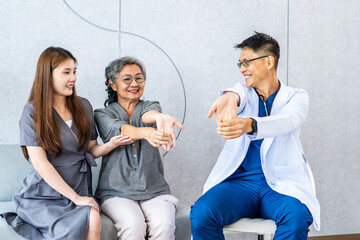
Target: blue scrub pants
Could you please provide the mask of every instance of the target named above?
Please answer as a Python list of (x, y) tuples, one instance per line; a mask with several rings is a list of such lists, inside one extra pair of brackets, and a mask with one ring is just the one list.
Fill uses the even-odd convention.
[(305, 205), (295, 198), (278, 193), (271, 189), (268, 185), (262, 173), (232, 178), (228, 179), (210, 189), (202, 196), (198, 199), (192, 207), (190, 215), (193, 240), (219, 240), (224, 239), (223, 226), (231, 224), (242, 218), (260, 218), (272, 219), (276, 222), (277, 229), (275, 233), (274, 240), (306, 240), (308, 235), (309, 227), (313, 220), (309, 211)]

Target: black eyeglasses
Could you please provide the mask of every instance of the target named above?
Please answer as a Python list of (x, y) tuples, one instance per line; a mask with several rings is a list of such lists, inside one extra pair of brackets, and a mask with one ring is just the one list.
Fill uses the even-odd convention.
[(125, 76), (119, 78), (126, 84), (129, 85), (133, 82), (134, 79), (135, 81), (135, 82), (139, 84), (144, 83), (145, 79), (145, 77), (141, 74), (137, 74), (139, 75), (135, 75), (134, 77), (129, 75), (125, 75)]
[(267, 55), (263, 56), (257, 58), (246, 60), (242, 61), (244, 62), (239, 61), (237, 64), (237, 65), (240, 69), (243, 64), (244, 67), (248, 67), (249, 66), (249, 62), (263, 58), (268, 57)]

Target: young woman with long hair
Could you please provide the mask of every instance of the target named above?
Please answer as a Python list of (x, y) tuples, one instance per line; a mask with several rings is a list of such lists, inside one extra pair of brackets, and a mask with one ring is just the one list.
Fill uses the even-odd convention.
[(70, 52), (64, 49), (55, 47), (48, 47), (41, 55), (38, 61), (35, 78), (28, 102), (25, 106), (20, 121), (20, 143), (25, 157), (31, 164), (30, 171), (24, 180), (22, 188), (12, 197), (17, 213), (8, 213), (2, 214), (15, 231), (22, 236), (29, 239), (100, 239), (101, 223), (98, 204), (92, 196), (91, 166), (96, 166), (95, 158), (106, 154), (118, 146), (133, 142), (129, 137), (115, 136), (106, 144), (98, 145), (92, 107), (87, 99), (76, 96), (75, 88), (77, 60)]

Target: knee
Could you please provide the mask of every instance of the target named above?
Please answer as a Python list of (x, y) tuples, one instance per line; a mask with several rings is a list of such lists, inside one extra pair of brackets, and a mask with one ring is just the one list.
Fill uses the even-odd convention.
[(216, 216), (216, 212), (213, 210), (216, 209), (210, 201), (203, 200), (201, 197), (191, 208), (190, 217), (192, 230), (196, 231), (197, 230), (212, 225), (218, 219)]
[(126, 228), (132, 231), (134, 231), (145, 232), (146, 230), (146, 224), (144, 219), (144, 221), (140, 220), (135, 220), (137, 221), (130, 221), (126, 224)]
[(291, 211), (287, 215), (284, 219), (284, 223), (289, 231), (293, 233), (307, 232), (309, 231), (309, 227), (311, 224), (313, 220), (311, 215), (307, 208), (305, 206), (301, 208), (296, 208)]
[(175, 217), (173, 216), (169, 216), (161, 219), (157, 219), (156, 221), (149, 221), (148, 224), (149, 231), (151, 236), (155, 238), (157, 238), (153, 236), (163, 236), (165, 237), (160, 239), (174, 239), (175, 229), (176, 228), (175, 223)]
[(114, 225), (118, 232), (118, 235), (122, 236), (125, 239), (133, 239), (137, 239), (144, 238), (146, 234), (146, 224), (144, 219), (142, 220), (134, 218), (129, 217), (128, 221), (114, 223)]
[(101, 217), (98, 211), (92, 207), (90, 210), (89, 223), (89, 232), (90, 232), (95, 235), (100, 235), (101, 231)]

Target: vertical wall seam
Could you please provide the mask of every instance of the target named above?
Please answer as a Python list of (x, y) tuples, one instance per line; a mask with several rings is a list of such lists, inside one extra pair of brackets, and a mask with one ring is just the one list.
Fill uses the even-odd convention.
[(289, 6), (290, 0), (287, 0), (287, 69), (286, 80), (288, 86), (289, 84), (289, 10), (290, 10)]
[(122, 18), (121, 9), (121, 0), (119, 0), (119, 26), (118, 37), (119, 53), (119, 57), (121, 57), (121, 16)]

